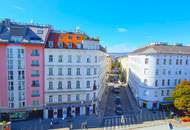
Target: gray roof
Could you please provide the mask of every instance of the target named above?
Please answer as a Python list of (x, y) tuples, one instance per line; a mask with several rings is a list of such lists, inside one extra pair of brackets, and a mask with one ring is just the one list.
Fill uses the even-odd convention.
[(21, 41), (18, 42), (25, 43), (35, 43), (44, 44), (46, 41), (50, 30), (50, 26), (37, 25), (27, 24), (22, 24), (13, 22), (9, 19), (6, 19), (0, 22), (0, 41), (7, 42), (17, 42), (12, 38), (17, 37), (15, 38), (20, 38)]
[(156, 44), (158, 45), (152, 45), (146, 46), (142, 48), (140, 48), (136, 50), (129, 54), (131, 55), (135, 55), (138, 54), (136, 55), (140, 54), (138, 55), (147, 54), (158, 54), (156, 53), (163, 54), (177, 54), (190, 55), (190, 46), (176, 45), (162, 45)]

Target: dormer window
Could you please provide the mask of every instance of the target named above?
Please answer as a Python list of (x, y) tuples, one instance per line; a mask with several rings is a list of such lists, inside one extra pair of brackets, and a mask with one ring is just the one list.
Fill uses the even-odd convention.
[(77, 40), (80, 40), (82, 38), (79, 36), (77, 36)]
[(72, 49), (72, 43), (68, 43), (68, 48), (71, 49)]
[(59, 42), (58, 45), (59, 48), (63, 48), (63, 43), (61, 42)]
[(49, 41), (48, 43), (48, 47), (51, 48), (53, 48), (53, 41)]
[(37, 30), (37, 34), (43, 34), (43, 30)]
[(68, 37), (69, 40), (72, 40), (72, 36), (70, 34)]

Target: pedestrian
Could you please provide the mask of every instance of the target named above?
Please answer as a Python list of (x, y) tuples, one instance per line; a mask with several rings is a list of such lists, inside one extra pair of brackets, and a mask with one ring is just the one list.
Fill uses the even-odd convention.
[(53, 122), (51, 120), (50, 125), (50, 127), (53, 128)]
[(173, 130), (173, 126), (172, 123), (169, 123), (169, 126), (170, 130)]

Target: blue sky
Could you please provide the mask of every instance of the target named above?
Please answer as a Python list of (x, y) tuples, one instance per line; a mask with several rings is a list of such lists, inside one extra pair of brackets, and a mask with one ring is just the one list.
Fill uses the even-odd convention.
[(74, 31), (77, 26), (79, 26), (81, 30), (92, 36), (96, 36), (100, 38), (103, 45), (107, 47), (109, 52), (126, 52), (131, 51), (136, 48), (141, 47), (151, 42), (157, 41), (161, 41), (173, 43), (175, 42), (186, 43), (188, 46), (190, 42), (190, 0), (0, 0), (1, 5), (0, 12), (0, 18), (10, 18), (16, 21), (21, 22), (29, 22), (33, 21), (34, 23), (49, 24), (53, 25), (55, 29), (71, 31)]

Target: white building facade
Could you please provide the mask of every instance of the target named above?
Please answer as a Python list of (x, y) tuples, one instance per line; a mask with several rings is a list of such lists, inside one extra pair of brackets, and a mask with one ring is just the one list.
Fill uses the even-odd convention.
[(98, 47), (92, 48), (92, 44), (89, 49), (85, 41), (85, 47), (78, 49), (54, 48), (45, 48), (45, 103), (44, 118), (65, 118), (71, 116), (89, 115), (93, 113), (98, 113), (98, 104), (101, 99), (104, 90), (106, 77), (106, 63), (105, 59), (107, 54)]
[(176, 45), (159, 44), (155, 44), (153, 45), (147, 46), (143, 48), (141, 48), (129, 54), (128, 59), (128, 67), (129, 65), (128, 74), (129, 72), (128, 79), (128, 83), (136, 99), (140, 106), (149, 108), (149, 109), (162, 107), (163, 105), (172, 103), (172, 101), (170, 100), (172, 96), (172, 92), (176, 85), (180, 83), (180, 81), (185, 80), (190, 80), (190, 70), (188, 69), (190, 66), (190, 46)]

